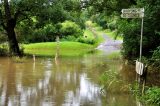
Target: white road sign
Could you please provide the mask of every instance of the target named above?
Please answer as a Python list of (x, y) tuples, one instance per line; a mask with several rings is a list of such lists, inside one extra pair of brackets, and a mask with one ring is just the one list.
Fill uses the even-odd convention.
[(124, 13), (144, 13), (144, 8), (132, 8), (128, 9), (122, 9), (121, 12)]
[(136, 60), (136, 71), (139, 75), (143, 75), (144, 65), (144, 64)]
[(124, 18), (143, 18), (144, 16), (144, 8), (131, 8), (129, 9), (122, 9), (121, 12), (122, 12), (121, 17)]
[(121, 16), (123, 18), (143, 18), (144, 17), (144, 13), (122, 13)]

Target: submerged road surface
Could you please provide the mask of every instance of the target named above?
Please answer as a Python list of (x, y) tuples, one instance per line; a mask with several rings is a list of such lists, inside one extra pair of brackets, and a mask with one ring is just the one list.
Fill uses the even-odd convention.
[(100, 44), (96, 49), (101, 50), (102, 50), (108, 53), (116, 51), (119, 51), (123, 42), (122, 40), (114, 40), (112, 39), (107, 35), (103, 33), (103, 35), (102, 35), (105, 41)]

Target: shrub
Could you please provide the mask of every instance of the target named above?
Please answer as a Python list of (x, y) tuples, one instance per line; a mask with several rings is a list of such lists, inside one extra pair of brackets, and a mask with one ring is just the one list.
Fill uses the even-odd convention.
[(160, 45), (159, 48), (158, 46), (156, 50), (154, 50), (152, 57), (152, 59), (156, 60), (160, 60)]
[(0, 42), (3, 43), (1, 42), (6, 42), (7, 41), (7, 37), (3, 34), (0, 33)]
[(139, 55), (139, 47), (140, 35), (140, 31), (139, 33), (140, 26), (137, 24), (136, 23), (133, 19), (133, 21), (129, 21), (129, 22), (126, 20), (120, 20), (118, 23), (118, 32), (116, 33), (124, 35), (123, 36), (123, 45), (122, 54), (124, 58), (130, 59), (134, 59), (138, 57)]
[(159, 106), (160, 104), (160, 88), (156, 87), (151, 87), (153, 88), (149, 88), (146, 92), (146, 93), (143, 98), (143, 99), (149, 103), (154, 104)]
[(73, 36), (77, 38), (80, 36), (83, 36), (83, 32), (79, 25), (78, 25), (74, 22), (70, 21), (66, 21), (60, 24), (63, 26), (60, 28), (60, 32), (63, 38), (67, 36)]
[(96, 43), (96, 39), (90, 38), (80, 37), (76, 40), (79, 42), (89, 44), (95, 44)]
[(113, 21), (107, 24), (109, 29), (111, 30), (115, 30), (117, 26), (116, 21)]
[(32, 36), (29, 36), (28, 41), (31, 42), (46, 42), (55, 41), (56, 37), (56, 33), (55, 35), (56, 31), (56, 29), (54, 25), (52, 24), (48, 24), (46, 25), (42, 28), (37, 29), (34, 31)]
[(158, 70), (159, 72), (160, 66), (160, 46), (158, 47), (157, 48), (157, 49), (153, 51), (153, 54), (151, 59), (152, 61), (151, 60), (152, 65), (154, 68), (154, 70)]
[(5, 42), (4, 44), (0, 44), (0, 56), (5, 56), (9, 54), (9, 51), (8, 46)]
[(0, 48), (0, 56), (4, 56), (8, 54), (8, 50), (4, 48)]

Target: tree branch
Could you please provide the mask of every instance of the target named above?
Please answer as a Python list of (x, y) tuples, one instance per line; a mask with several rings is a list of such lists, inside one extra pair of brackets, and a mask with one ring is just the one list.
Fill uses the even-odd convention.
[(20, 10), (19, 8), (16, 13), (14, 15), (14, 19), (17, 21), (20, 15), (24, 16), (28, 16), (24, 13), (27, 12), (31, 11), (33, 7), (30, 8), (26, 7), (28, 8), (24, 8)]
[[(16, 21), (16, 22), (20, 22), (27, 19), (30, 19), (29, 15), (26, 14), (22, 12), (22, 14), (21, 12), (19, 16), (21, 15), (20, 19), (19, 17), (18, 17)], [(19, 18), (19, 19), (18, 20), (18, 18)]]

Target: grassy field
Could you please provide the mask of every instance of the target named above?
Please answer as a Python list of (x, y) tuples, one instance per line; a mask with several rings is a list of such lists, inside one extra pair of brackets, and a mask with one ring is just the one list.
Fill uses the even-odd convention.
[[(100, 36), (99, 35), (99, 31), (97, 35), (97, 32), (96, 35), (91, 30), (87, 28), (84, 32), (84, 37), (86, 37), (88, 39), (93, 40), (91, 39), (96, 40), (96, 43), (93, 45), (91, 45), (83, 43), (67, 41), (60, 42), (59, 45), (60, 50), (59, 51), (59, 55), (62, 56), (79, 56), (87, 53), (91, 51), (99, 45), (103, 40), (104, 39)], [(45, 43), (40, 43), (26, 44), (22, 45), (24, 49), (24, 53), (29, 55), (33, 55), (33, 54), (37, 56), (55, 56), (57, 48), (57, 43), (55, 42), (43, 42)]]
[[(26, 54), (32, 55), (33, 54), (37, 56), (55, 56), (55, 55), (57, 51), (57, 43), (55, 42), (44, 42), (46, 43), (41, 43), (27, 44), (23, 45), (25, 55)], [(59, 55), (62, 56), (79, 56), (84, 54), (94, 49), (95, 48), (91, 45), (81, 43), (77, 42), (60, 42), (59, 45)]]

